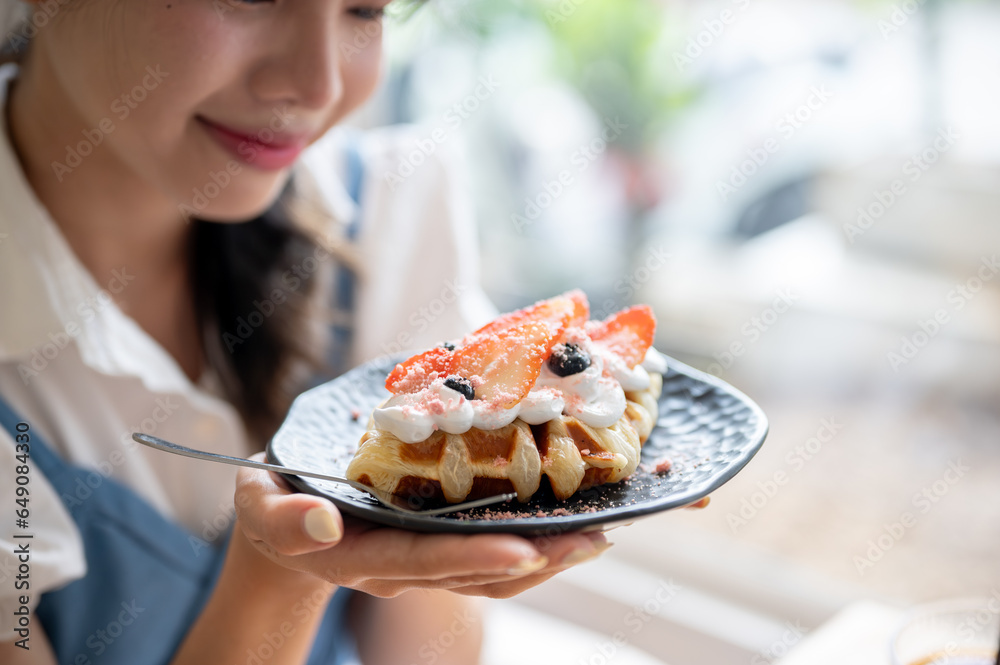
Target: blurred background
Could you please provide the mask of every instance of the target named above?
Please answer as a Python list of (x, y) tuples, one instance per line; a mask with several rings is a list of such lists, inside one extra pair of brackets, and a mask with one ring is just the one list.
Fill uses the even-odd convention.
[(478, 215), (485, 288), (503, 311), (579, 286), (600, 316), (635, 301), (652, 304), (659, 319), (657, 346), (669, 355), (721, 377), (754, 398), (770, 417), (771, 433), (761, 452), (740, 475), (716, 493), (708, 510), (665, 513), (609, 534), (617, 546), (605, 556), (493, 610), (489, 663), (805, 662), (806, 637), (840, 626), (846, 641), (898, 620), (898, 611), (918, 603), (957, 596), (1000, 596), (1000, 121), (1000, 3), (983, 1), (777, 0), (437, 0), (388, 22), (389, 69), (382, 90), (354, 121), (362, 127), (415, 122), (462, 149)]

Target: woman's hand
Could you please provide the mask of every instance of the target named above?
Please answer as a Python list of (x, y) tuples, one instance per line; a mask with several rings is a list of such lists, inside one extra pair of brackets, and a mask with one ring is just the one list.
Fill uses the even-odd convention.
[(293, 492), (278, 475), (243, 467), (238, 474), (236, 497), (238, 528), (255, 549), (281, 568), (303, 572), (337, 585), (357, 589), (378, 597), (392, 597), (412, 589), (448, 589), (462, 594), (502, 598), (513, 596), (542, 582), (564, 569), (595, 557), (612, 545), (599, 533), (568, 533), (531, 539), (505, 534), (462, 535), (450, 534), (420, 534), (343, 517), (332, 503), (320, 497)]

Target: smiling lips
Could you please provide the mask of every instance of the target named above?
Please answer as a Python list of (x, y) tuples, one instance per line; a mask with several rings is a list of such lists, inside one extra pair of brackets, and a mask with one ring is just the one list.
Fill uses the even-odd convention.
[(263, 170), (280, 170), (292, 164), (308, 144), (307, 134), (277, 134), (268, 129), (264, 129), (250, 133), (210, 121), (200, 115), (197, 118), (208, 133), (224, 149), (241, 162)]

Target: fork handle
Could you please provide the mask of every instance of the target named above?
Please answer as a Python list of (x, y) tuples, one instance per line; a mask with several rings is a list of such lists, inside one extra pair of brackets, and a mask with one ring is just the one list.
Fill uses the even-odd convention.
[(276, 472), (280, 474), (315, 478), (344, 484), (372, 496), (383, 505), (399, 512), (432, 516), (489, 505), (503, 501), (508, 501), (516, 497), (516, 493), (508, 493), (439, 508), (426, 510), (417, 510), (402, 507), (393, 503), (393, 497), (384, 494), (375, 489), (343, 477), (303, 470), (293, 469), (288, 467), (193, 449), (143, 433), (133, 433), (132, 438), (139, 443), (155, 449), (170, 453), (197, 459)]
[(271, 471), (285, 475), (303, 476), (343, 483), (354, 486), (354, 482), (342, 477), (303, 470), (293, 469), (288, 467), (236, 457), (193, 449), (143, 433), (133, 433), (132, 437), (135, 441), (152, 448), (171, 453), (192, 458)]

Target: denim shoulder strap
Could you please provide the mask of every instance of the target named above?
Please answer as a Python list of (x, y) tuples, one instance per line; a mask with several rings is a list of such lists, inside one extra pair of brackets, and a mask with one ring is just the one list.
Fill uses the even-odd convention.
[[(361, 205), (364, 181), (364, 167), (357, 136), (351, 135), (348, 139), (344, 157), (346, 164), (344, 185), (355, 204), (355, 215), (348, 223), (345, 230), (347, 239), (352, 243), (356, 240), (361, 226), (362, 212)], [(353, 335), (353, 326), (349, 315), (346, 320), (340, 320), (332, 326), (331, 333), (332, 338), (328, 364), (339, 373), (346, 371)], [(356, 278), (353, 272), (342, 264), (338, 269), (333, 306), (335, 310), (348, 315), (354, 311), (355, 304)]]
[[(166, 665), (199, 614), (213, 588), (224, 558), (224, 548), (212, 547), (163, 515), (128, 487), (97, 472), (65, 463), (40, 436), (29, 428), (31, 473), (42, 473), (62, 499), (81, 535), (88, 569), (84, 577), (41, 596), (36, 612), (60, 664), (90, 663), (105, 665)], [(356, 652), (344, 625), (348, 590), (338, 591), (326, 614), (309, 665), (352, 663)], [(0, 424), (16, 439), (18, 423), (23, 422), (0, 395)]]

